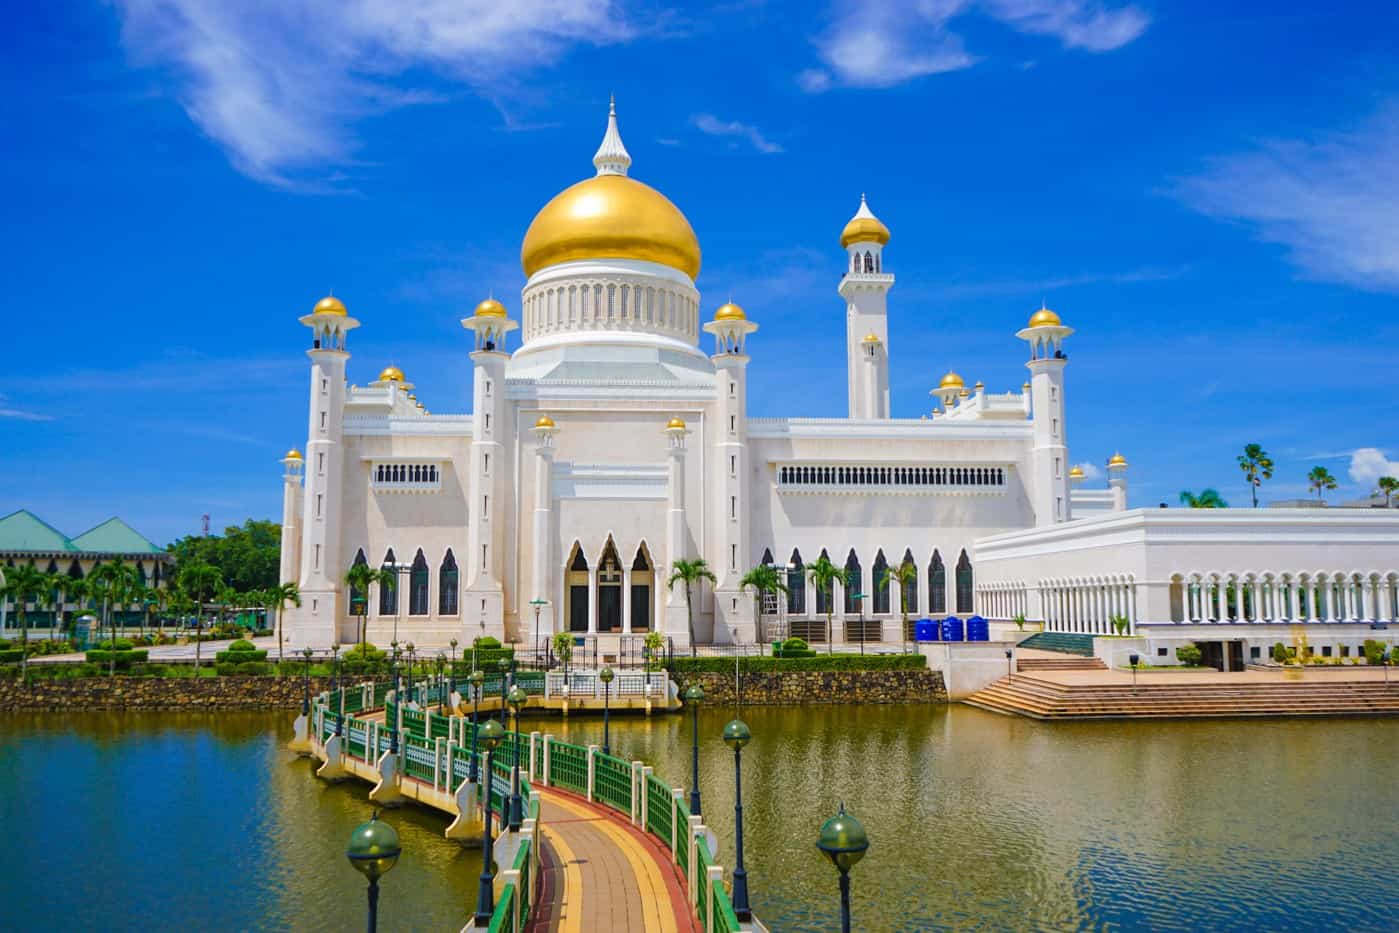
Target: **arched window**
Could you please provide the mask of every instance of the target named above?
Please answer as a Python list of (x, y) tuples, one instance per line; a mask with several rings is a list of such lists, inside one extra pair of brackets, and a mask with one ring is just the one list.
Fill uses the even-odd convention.
[(786, 584), (788, 588), (787, 599), (787, 610), (790, 615), (805, 615), (805, 571), (799, 550), (793, 550), (786, 573)]
[(873, 599), (873, 613), (878, 614), (888, 614), (890, 610), (890, 586), (889, 567), (881, 548), (877, 553), (872, 569), (874, 586)]
[(630, 586), (630, 619), (632, 631), (647, 631), (651, 628), (653, 601), (654, 569), (647, 553), (645, 542), (638, 546), (631, 565)]
[[(367, 615), (367, 594), (354, 587), (349, 588), (349, 615)], [(356, 556), (351, 566), (367, 565), (367, 559), (362, 548), (357, 550)]]
[(929, 608), (930, 614), (943, 614), (947, 613), (946, 602), (946, 574), (944, 565), (939, 552), (935, 549), (929, 568)]
[(418, 549), (411, 567), (409, 589), (409, 615), (427, 615), (429, 611), (429, 569), (422, 550)]
[(901, 568), (904, 572), (905, 578), (902, 583), (902, 597), (903, 603), (900, 608), (900, 612), (916, 613), (918, 604), (918, 589), (916, 575), (916, 565), (910, 550), (906, 550), (901, 563)]
[[(816, 586), (816, 612), (821, 615), (824, 615), (832, 610), (834, 589), (832, 584), (832, 588), (829, 590), (821, 586)], [(825, 557), (828, 561), (829, 557), (827, 550), (823, 548), (819, 557)]]
[(861, 566), (853, 547), (848, 554), (844, 569), (845, 573), (843, 592), (844, 592), (845, 613), (859, 613), (862, 608), (862, 600), (856, 597), (862, 593), (863, 578)]
[(445, 616), (455, 616), (458, 612), (458, 588), (459, 574), (453, 551), (449, 548), (446, 552), (444, 559), (439, 571), (439, 614)]
[(399, 579), (396, 569), (396, 560), (393, 550), (389, 548), (380, 567), (394, 576), (395, 584), (387, 586), (380, 584), (379, 589), (379, 616), (394, 616), (398, 610), (398, 602), (397, 583)]
[(864, 259), (864, 271), (867, 273), (874, 273), (874, 264), (872, 254), (866, 251)]
[(973, 611), (973, 578), (972, 567), (964, 548), (959, 557), (956, 567), (956, 610), (960, 613), (969, 613)]

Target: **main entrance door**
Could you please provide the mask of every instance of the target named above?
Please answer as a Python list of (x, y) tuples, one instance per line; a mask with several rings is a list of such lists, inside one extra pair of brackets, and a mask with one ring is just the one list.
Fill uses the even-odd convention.
[(581, 549), (576, 550), (573, 559), (569, 565), (567, 575), (568, 622), (570, 632), (586, 633), (588, 629), (589, 576), (587, 561)]
[(597, 575), (598, 595), (598, 632), (617, 632), (621, 630), (622, 610), (622, 572), (614, 545), (609, 541), (603, 555)]

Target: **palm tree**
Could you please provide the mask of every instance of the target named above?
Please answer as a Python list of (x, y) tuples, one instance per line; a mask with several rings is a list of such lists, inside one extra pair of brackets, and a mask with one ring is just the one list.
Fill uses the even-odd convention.
[(87, 580), (83, 578), (69, 578), (64, 576), (60, 584), (62, 592), (61, 603), (72, 603), (76, 605), (75, 613), (80, 614), (86, 607), (86, 602), (92, 595), (90, 586)]
[(1197, 496), (1186, 490), (1180, 492), (1180, 502), (1192, 509), (1210, 509), (1227, 508), (1228, 504), (1222, 498), (1218, 492), (1212, 488), (1206, 488)]
[(1244, 453), (1237, 457), (1237, 461), (1249, 484), (1252, 498), (1252, 507), (1256, 508), (1258, 504), (1257, 491), (1263, 480), (1272, 478), (1274, 463), (1260, 445), (1256, 443), (1245, 444)]
[(116, 616), (113, 610), (130, 601), (132, 589), (137, 585), (137, 578), (134, 569), (127, 565), (113, 562), (99, 565), (92, 570), (88, 577), (89, 582), (102, 597), (103, 613), (110, 629), (112, 638), (109, 661), (109, 676), (115, 676), (116, 634)]
[[(355, 563), (347, 570), (344, 581), (353, 594), (357, 590), (361, 595), (358, 614), (360, 618), (359, 637), (361, 656), (364, 657), (366, 651), (367, 615), (368, 601), (371, 583), (394, 590), (397, 583), (397, 573), (386, 568), (373, 568), (363, 563)], [(296, 605), (300, 605), (299, 594), (296, 598)], [(294, 584), (283, 584), (294, 589)], [(350, 605), (352, 613), (356, 606)]]
[(183, 593), (192, 600), (195, 617), (196, 657), (196, 677), (200, 666), (202, 641), (200, 637), (202, 626), (202, 615), (203, 603), (206, 596), (218, 591), (223, 585), (222, 574), (218, 569), (206, 563), (195, 563), (187, 564), (178, 574), (178, 584)]
[(1309, 488), (1317, 493), (1319, 502), (1322, 501), (1322, 493), (1326, 490), (1333, 490), (1337, 488), (1337, 481), (1327, 468), (1320, 466), (1315, 466), (1308, 473)]
[(1377, 483), (1376, 495), (1383, 495), (1385, 499), (1385, 508), (1391, 507), (1391, 498), (1395, 492), (1399, 492), (1399, 478), (1392, 476), (1385, 476), (1380, 478)]
[(214, 599), (218, 606), (218, 623), (220, 627), (227, 625), (227, 615), (230, 608), (238, 607), (243, 598), (241, 594), (233, 587), (229, 585), (223, 585), (217, 592)]
[(877, 585), (887, 588), (892, 581), (897, 581), (899, 589), (902, 620), (902, 640), (907, 651), (907, 634), (908, 612), (907, 589), (909, 585), (917, 583), (917, 567), (910, 561), (905, 561), (897, 565), (887, 567)]
[(707, 579), (712, 585), (717, 579), (707, 566), (706, 562), (702, 557), (691, 560), (676, 560), (673, 565), (673, 571), (667, 582), (667, 588), (671, 589), (676, 582), (683, 582), (685, 587), (688, 626), (692, 657), (696, 655), (696, 637), (693, 619), (692, 598), (692, 588)]
[(274, 586), (265, 591), (266, 607), (271, 609), (275, 612), (278, 644), (278, 662), (284, 660), (283, 649), (282, 618), (285, 603), (291, 602), (298, 607), (302, 606), (298, 588), (295, 582), (285, 582)]
[(7, 568), (3, 590), (4, 597), (14, 597), (20, 622), (22, 655), (21, 660), (22, 679), (27, 683), (27, 662), (28, 625), (26, 613), (26, 604), (30, 596), (39, 599), (47, 583), (47, 576), (32, 565)]
[(826, 638), (828, 646), (828, 653), (833, 653), (832, 621), (833, 611), (833, 585), (836, 580), (846, 581), (845, 570), (833, 564), (824, 552), (806, 568), (808, 577), (814, 584), (818, 592), (823, 592), (826, 596)]
[(782, 580), (782, 576), (772, 564), (759, 564), (746, 573), (740, 580), (740, 590), (753, 589), (755, 594), (755, 633), (761, 614), (762, 599), (766, 594), (780, 592), (784, 594), (788, 593), (788, 588)]

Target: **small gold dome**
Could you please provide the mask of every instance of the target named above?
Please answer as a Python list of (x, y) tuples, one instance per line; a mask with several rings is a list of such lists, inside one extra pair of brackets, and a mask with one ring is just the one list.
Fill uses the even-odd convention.
[(1125, 467), (1129, 464), (1120, 452), (1115, 452), (1108, 462), (1108, 466), (1118, 466)]
[(1083, 478), (1085, 474), (1083, 470), (1078, 466), (1073, 466), (1070, 470), (1068, 474), (1070, 478)]
[(666, 426), (667, 429), (686, 429), (686, 424), (684, 420), (678, 416), (675, 416), (670, 419)]
[(626, 175), (602, 174), (579, 182), (555, 196), (535, 216), (525, 236), (520, 253), (524, 273), (529, 277), (542, 268), (569, 261), (588, 259), (627, 259), (647, 261), (675, 268), (694, 280), (702, 267), (699, 243), (685, 215), (660, 192)]
[(329, 295), (319, 301), (313, 309), (313, 314), (332, 314), (340, 316), (347, 316), (347, 310), (344, 304), (336, 297)]
[(383, 381), (404, 382), (404, 374), (400, 369), (391, 365), (382, 370), (378, 377), (378, 381), (385, 382)]
[(848, 248), (850, 244), (858, 242), (875, 242), (881, 245), (886, 245), (891, 237), (887, 227), (875, 217), (868, 207), (864, 196), (862, 193), (860, 207), (842, 231), (840, 241), (842, 248)]
[(555, 428), (555, 423), (549, 415), (545, 414), (541, 414), (535, 422), (535, 428)]
[(746, 320), (746, 313), (742, 307), (730, 301), (719, 307), (715, 314), (715, 321), (730, 320)]
[(965, 398), (969, 397), (969, 392), (965, 388), (959, 389), (958, 396), (960, 398)]
[(975, 383), (974, 387), (977, 391), (984, 389), (984, 382), (979, 380)]
[(939, 388), (959, 388), (965, 385), (962, 377), (953, 371), (949, 371), (942, 379), (939, 384)]
[(476, 307), (474, 314), (479, 317), (507, 317), (507, 312), (503, 304), (492, 297), (482, 301)]
[(862, 339), (862, 343), (867, 345), (880, 343), (880, 338), (873, 333), (869, 333)]
[(297, 449), (293, 448), (286, 453), (284, 460), (295, 461), (303, 461), (303, 456)]
[(1059, 315), (1046, 307), (1043, 307), (1033, 314), (1028, 323), (1028, 327), (1049, 326), (1060, 326), (1062, 322)]

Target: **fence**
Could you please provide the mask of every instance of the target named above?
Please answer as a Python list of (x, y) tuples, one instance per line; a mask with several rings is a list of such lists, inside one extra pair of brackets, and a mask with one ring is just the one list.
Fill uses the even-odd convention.
[[(640, 762), (603, 754), (596, 745), (586, 747), (559, 741), (548, 734), (509, 732), (493, 756), (487, 805), (506, 821), (514, 752), (519, 747), (521, 798), (531, 801), (525, 817), (537, 828), (539, 816), (538, 797), (530, 793), (534, 783), (565, 789), (627, 816), (632, 824), (662, 842), (678, 867), (704, 933), (737, 933), (740, 927), (701, 816), (690, 816), (682, 788), (672, 788)], [(336, 732), (336, 713), (344, 696), (345, 710), (343, 729), (347, 754), (371, 764), (391, 747), (390, 724), (401, 722), (401, 752), (405, 776), (453, 794), (468, 778), (476, 727), (471, 720), (402, 707), (388, 699), (388, 685), (366, 684), (317, 696), (314, 731), (322, 743)], [(502, 872), (503, 888), (489, 927), (490, 933), (520, 933), (531, 916), (537, 861), (536, 839), (522, 831), (519, 848), (510, 869)], [(619, 671), (612, 690), (645, 691), (655, 675)], [(425, 681), (413, 691), (425, 705), (437, 703), (448, 685)], [(352, 715), (352, 705), (359, 711), (382, 707), (384, 722)], [(549, 673), (539, 688), (546, 694), (554, 677), (561, 689), (564, 675)], [(597, 684), (595, 676), (575, 684), (570, 673), (569, 692)]]

